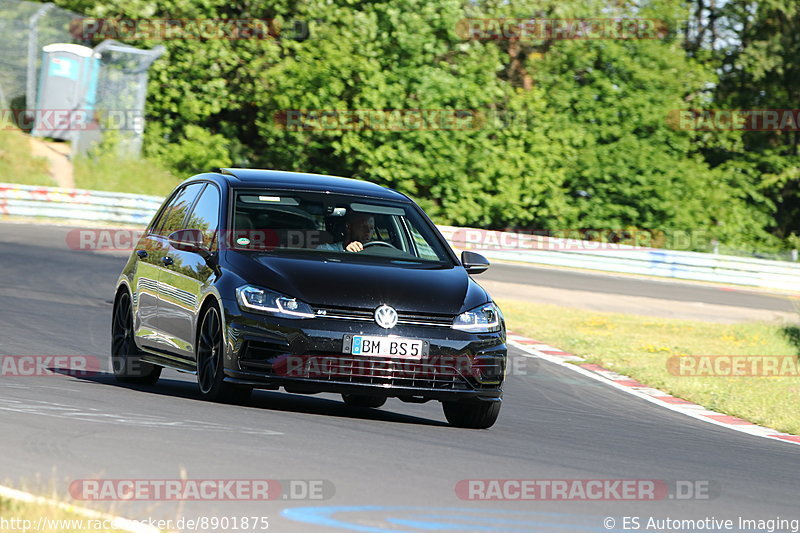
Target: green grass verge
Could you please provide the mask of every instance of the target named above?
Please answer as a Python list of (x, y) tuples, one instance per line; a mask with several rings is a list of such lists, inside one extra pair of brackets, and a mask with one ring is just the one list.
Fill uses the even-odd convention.
[(74, 169), (75, 184), (77, 188), (85, 189), (159, 196), (166, 196), (184, 179), (175, 176), (154, 161), (147, 159), (122, 158), (108, 154), (103, 154), (93, 158), (81, 157), (76, 159)]
[[(74, 163), (74, 179), (76, 188), (95, 190), (162, 196), (168, 195), (183, 179), (172, 174), (157, 162), (147, 159), (123, 158), (107, 153), (92, 158), (80, 156)], [(33, 157), (30, 147), (29, 136), (18, 130), (9, 129), (5, 130), (0, 129), (0, 182), (30, 185), (57, 186), (49, 173), (49, 163), (44, 157)]]
[(62, 533), (77, 533), (90, 532), (94, 533), (113, 532), (120, 533), (120, 530), (112, 527), (103, 527), (112, 525), (103, 520), (90, 518), (60, 508), (56, 506), (40, 503), (23, 502), (0, 497), (0, 531), (7, 532), (39, 531), (41, 533), (57, 532)]
[(45, 158), (33, 156), (31, 151), (29, 137), (18, 130), (0, 130), (0, 182), (31, 185), (56, 186), (55, 182), (49, 174), (49, 163)]
[(686, 377), (674, 375), (668, 370), (667, 359), (672, 356), (691, 355), (788, 355), (796, 357), (800, 354), (800, 328), (792, 325), (783, 326), (761, 323), (722, 324), (685, 320), (663, 319), (624, 314), (592, 312), (566, 307), (500, 299), (498, 303), (504, 312), (509, 330), (541, 341), (585, 358), (590, 362), (631, 377), (643, 383), (713, 410), (735, 416), (788, 433), (800, 434), (800, 412), (796, 407), (800, 399), (800, 379), (793, 377)]

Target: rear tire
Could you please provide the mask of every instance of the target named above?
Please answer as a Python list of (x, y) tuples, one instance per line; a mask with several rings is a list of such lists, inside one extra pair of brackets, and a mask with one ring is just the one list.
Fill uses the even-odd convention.
[(154, 385), (158, 380), (162, 371), (161, 367), (141, 361), (140, 357), (144, 355), (135, 344), (133, 322), (133, 312), (131, 298), (127, 291), (123, 291), (118, 296), (115, 302), (112, 320), (112, 344), (111, 355), (113, 372), (117, 381), (124, 383)]
[(456, 427), (472, 429), (487, 429), (494, 425), (498, 417), (502, 403), (497, 401), (467, 400), (465, 401), (442, 402), (443, 408), (446, 419), (452, 426)]
[(201, 320), (197, 338), (195, 353), (197, 364), (197, 376), (200, 393), (204, 400), (225, 403), (244, 403), (249, 399), (252, 393), (252, 387), (241, 386), (224, 382), (224, 345), (222, 331), (223, 325), (217, 307), (212, 305), (205, 310)]
[(386, 403), (387, 397), (353, 394), (341, 394), (345, 404), (352, 407), (375, 408), (380, 408)]

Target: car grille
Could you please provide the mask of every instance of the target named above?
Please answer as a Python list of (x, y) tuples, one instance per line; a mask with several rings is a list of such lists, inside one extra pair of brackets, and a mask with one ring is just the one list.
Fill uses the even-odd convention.
[(336, 357), (322, 356), (306, 356), (301, 364), (296, 363), (286, 367), (276, 364), (273, 369), (276, 374), (292, 377), (343, 383), (347, 383), (428, 389), (453, 390), (464, 390), (473, 389), (469, 381), (455, 368), (451, 366), (414, 361), (361, 357), (349, 357), (345, 355)]
[[(321, 318), (362, 321), (367, 322), (374, 322), (374, 310), (342, 307), (327, 307), (315, 307), (314, 310), (316, 315)], [(449, 328), (452, 324), (454, 317), (449, 315), (414, 313), (398, 311), (398, 324), (439, 327), (445, 327)]]

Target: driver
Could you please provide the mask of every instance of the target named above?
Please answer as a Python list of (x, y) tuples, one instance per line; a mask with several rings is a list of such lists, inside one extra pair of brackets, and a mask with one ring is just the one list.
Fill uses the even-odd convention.
[(367, 213), (361, 213), (349, 211), (345, 221), (344, 240), (340, 242), (320, 245), (316, 248), (322, 250), (359, 252), (364, 249), (363, 243), (369, 242), (373, 237), (375, 230), (375, 226), (374, 217)]

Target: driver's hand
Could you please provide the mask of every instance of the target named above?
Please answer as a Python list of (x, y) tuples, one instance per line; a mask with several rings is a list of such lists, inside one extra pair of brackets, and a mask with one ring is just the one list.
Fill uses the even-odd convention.
[(363, 251), (364, 247), (362, 243), (358, 241), (354, 241), (347, 245), (345, 249), (350, 252), (358, 252)]

